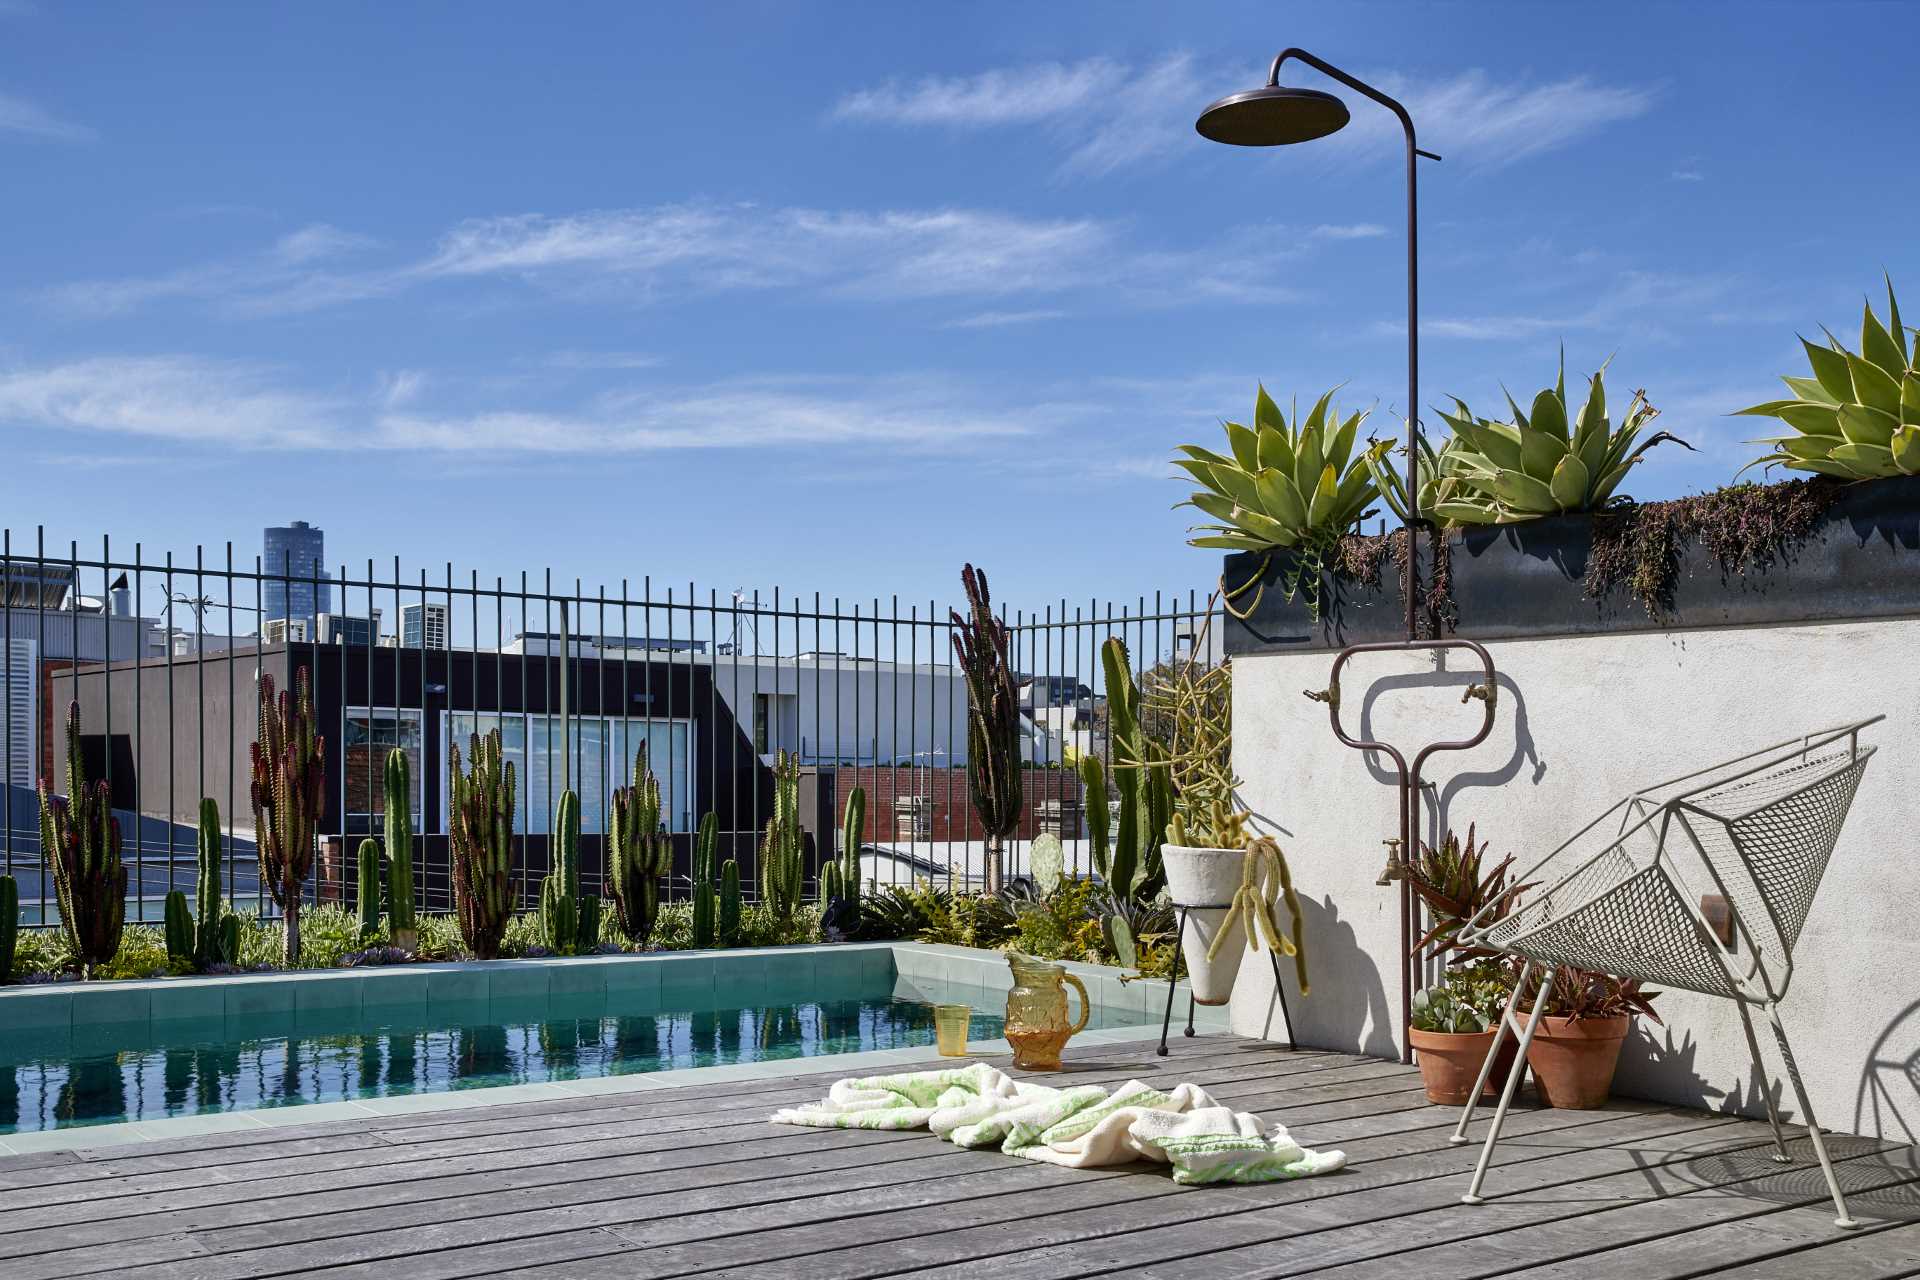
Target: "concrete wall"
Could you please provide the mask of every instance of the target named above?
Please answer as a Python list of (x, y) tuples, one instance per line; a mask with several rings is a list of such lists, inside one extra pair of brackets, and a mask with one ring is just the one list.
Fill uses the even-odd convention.
[[(1881, 748), (1868, 770), (1799, 945), (1794, 982), (1781, 1010), (1823, 1125), (1908, 1142), (1920, 1135), (1920, 620), (1893, 620), (1491, 642), (1502, 695), (1493, 735), (1477, 749), (1430, 760), (1423, 839), (1476, 822), (1495, 854), (1518, 853), (1521, 867), (1542, 856), (1628, 791), (1793, 735), (1884, 711), (1890, 719), (1867, 733)], [(1326, 685), (1333, 658), (1326, 652), (1235, 657), (1235, 759), (1249, 805), (1277, 830), (1303, 901), (1313, 986), (1310, 1000), (1289, 992), (1299, 1042), (1387, 1056), (1398, 1052), (1397, 889), (1375, 887), (1387, 836), (1397, 833), (1392, 767), (1336, 742), (1324, 706), (1301, 695)], [(1630, 1095), (1762, 1115), (1735, 1007), (1729, 1002), (1671, 990), (1656, 1002), (1665, 1026), (1638, 1025), (1624, 1053), (1616, 1089)], [(1433, 655), (1361, 655), (1345, 669), (1343, 721), (1350, 731), (1413, 749), (1438, 737), (1466, 738), (1479, 726), (1481, 704), (1460, 705), (1460, 690), (1477, 678), (1478, 664), (1464, 652), (1438, 661)], [(1230, 1007), (1236, 1032), (1284, 1038), (1266, 965), (1246, 965)], [(1763, 1043), (1770, 1070), (1784, 1084), (1772, 1043)]]

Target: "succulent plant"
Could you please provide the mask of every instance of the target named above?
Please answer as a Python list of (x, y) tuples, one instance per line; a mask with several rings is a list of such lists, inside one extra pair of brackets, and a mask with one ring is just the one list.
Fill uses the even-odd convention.
[(1184, 456), (1173, 461), (1202, 486), (1183, 505), (1192, 505), (1221, 523), (1196, 527), (1188, 541), (1195, 547), (1253, 551), (1324, 545), (1366, 516), (1379, 493), (1366, 458), (1390, 446), (1370, 442), (1355, 455), (1359, 427), (1368, 415), (1364, 410), (1344, 419), (1329, 405), (1338, 387), (1323, 395), (1303, 420), (1296, 407), (1291, 425), (1262, 386), (1258, 391), (1252, 428), (1231, 421), (1224, 424), (1231, 453), (1223, 454), (1195, 445), (1178, 446)]
[(661, 820), (661, 800), (659, 783), (650, 768), (644, 743), (636, 753), (631, 786), (614, 789), (608, 841), (609, 886), (620, 930), (634, 943), (645, 943), (651, 935), (658, 915), (661, 878), (671, 870), (671, 840)]
[(417, 929), (413, 866), (413, 825), (411, 815), (411, 786), (409, 757), (403, 748), (395, 747), (388, 753), (384, 770), (384, 825), (388, 872), (388, 910), (390, 935), (397, 946), (411, 947), (417, 939)]
[(1889, 321), (1883, 326), (1869, 302), (1863, 308), (1860, 353), (1851, 351), (1829, 332), (1826, 348), (1801, 339), (1814, 377), (1782, 377), (1796, 398), (1766, 402), (1737, 411), (1742, 415), (1774, 417), (1793, 429), (1791, 433), (1754, 442), (1773, 446), (1770, 452), (1749, 465), (1775, 465), (1851, 480), (1920, 474), (1920, 331), (1909, 345), (1890, 280), (1887, 285)]
[(251, 795), (261, 879), (285, 919), (284, 963), (290, 968), (297, 964), (300, 948), (299, 917), (306, 881), (314, 857), (318, 826), (325, 804), (324, 738), (316, 733), (308, 668), (302, 666), (295, 671), (294, 688), (276, 694), (271, 676), (263, 672), (259, 681), (259, 733), (251, 748)]
[(1438, 980), (1412, 996), (1412, 1027), (1425, 1032), (1456, 1034), (1475, 1034), (1489, 1031), (1500, 1016), (1512, 992), (1512, 973), (1496, 960), (1452, 967)]
[[(1618, 428), (1608, 414), (1603, 368), (1592, 375), (1586, 400), (1576, 412), (1569, 412), (1563, 358), (1557, 384), (1536, 394), (1529, 414), (1508, 396), (1512, 421), (1502, 422), (1476, 417), (1465, 403), (1455, 398), (1455, 413), (1439, 412), (1454, 432), (1454, 441), (1421, 465), (1423, 499), (1430, 466), (1434, 489), (1431, 503), (1422, 502), (1423, 515), (1456, 524), (1515, 523), (1554, 514), (1600, 510), (1614, 502), (1618, 486), (1648, 450), (1665, 441), (1692, 447), (1664, 430), (1640, 440), (1641, 430), (1659, 414), (1640, 390), (1634, 393)], [(1404, 485), (1395, 487), (1396, 499), (1404, 504)]]
[(820, 877), (820, 900), (823, 927), (831, 927), (843, 934), (850, 934), (860, 928), (860, 857), (863, 841), (866, 801), (864, 787), (856, 786), (849, 792), (840, 824), (841, 849), (838, 856), (822, 867)]
[(1029, 866), (1035, 885), (1043, 895), (1050, 895), (1059, 889), (1065, 873), (1063, 844), (1059, 836), (1049, 833), (1042, 833), (1031, 842), (1028, 855)]
[(203, 972), (216, 963), (233, 963), (237, 958), (237, 919), (233, 920), (232, 945), (228, 943), (229, 935), (221, 888), (223, 854), (220, 813), (216, 800), (204, 796), (200, 804), (197, 840), (196, 921), (193, 956), (195, 968)]
[(695, 948), (714, 947), (718, 937), (718, 893), (715, 880), (715, 860), (717, 852), (718, 821), (716, 813), (709, 811), (702, 819), (694, 844), (692, 861), (693, 881), (691, 940)]
[(1133, 676), (1128, 650), (1120, 637), (1110, 637), (1101, 648), (1108, 703), (1109, 730), (1119, 807), (1117, 827), (1109, 838), (1098, 841), (1108, 845), (1106, 865), (1095, 867), (1115, 890), (1139, 900), (1155, 897), (1165, 883), (1161, 852), (1173, 814), (1174, 782), (1164, 746), (1143, 730), (1140, 718), (1141, 698)]
[(740, 870), (737, 860), (730, 858), (722, 865), (716, 924), (717, 940), (722, 946), (731, 945), (740, 937), (743, 908)]
[[(450, 867), (455, 910), (462, 937), (477, 957), (487, 959), (498, 955), (501, 940), (512, 918), (516, 897), (510, 868), (516, 793), (514, 764), (503, 760), (500, 730), (494, 729), (484, 736), (470, 735), (471, 769), (464, 771), (457, 743), (450, 748), (449, 829)], [(374, 889), (377, 913), (377, 881)]]
[(165, 894), (163, 916), (163, 936), (169, 960), (175, 965), (191, 966), (194, 956), (194, 922), (184, 891), (172, 890)]
[(1020, 707), (1009, 655), (1010, 635), (1004, 619), (994, 614), (986, 575), (969, 563), (963, 567), (962, 582), (970, 606), (965, 616), (950, 610), (952, 646), (967, 689), (967, 773), (970, 801), (985, 835), (984, 889), (996, 893), (1003, 880), (1005, 840), (1018, 829), (1023, 807), (1023, 772), (1020, 748)]
[(356, 859), (356, 875), (357, 909), (361, 940), (369, 940), (379, 933), (382, 898), (382, 854), (379, 841), (370, 836), (363, 839), (357, 848)]
[(781, 750), (776, 753), (774, 765), (774, 811), (768, 822), (760, 847), (758, 872), (761, 897), (781, 922), (791, 921), (801, 905), (804, 870), (804, 839), (798, 811), (798, 786), (800, 766), (798, 756)]
[(39, 790), (42, 855), (51, 870), (63, 931), (85, 977), (117, 955), (124, 930), (128, 872), (121, 859), (121, 828), (112, 808), (110, 789), (105, 779), (89, 782), (85, 773), (79, 703), (70, 703), (67, 719), (67, 796), (53, 795), (50, 779), (41, 778)]
[(579, 864), (579, 797), (570, 789), (563, 792), (557, 805), (552, 843), (552, 870), (543, 881), (539, 908), (542, 936), (546, 946), (556, 954), (573, 954), (577, 946), (581, 922)]

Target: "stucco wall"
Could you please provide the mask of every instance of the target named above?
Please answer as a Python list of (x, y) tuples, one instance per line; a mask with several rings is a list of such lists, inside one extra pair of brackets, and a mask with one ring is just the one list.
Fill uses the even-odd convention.
[[(1423, 838), (1476, 823), (1496, 854), (1519, 853), (1522, 864), (1547, 852), (1631, 789), (1794, 735), (1882, 711), (1889, 716), (1867, 738), (1878, 745), (1796, 953), (1797, 969), (1782, 1013), (1823, 1125), (1910, 1142), (1920, 1133), (1920, 620), (1898, 620), (1494, 642), (1501, 697), (1493, 735), (1477, 749), (1429, 762)], [(1301, 695), (1327, 685), (1331, 654), (1299, 653), (1235, 658), (1235, 757), (1249, 804), (1278, 831), (1303, 900), (1313, 988), (1310, 1000), (1288, 991), (1301, 1043), (1388, 1056), (1398, 1053), (1397, 889), (1376, 887), (1386, 837), (1397, 832), (1392, 768), (1337, 743), (1324, 706)], [(1727, 1002), (1672, 990), (1657, 1001), (1665, 1026), (1639, 1025), (1625, 1050), (1616, 1089), (1628, 1095), (1763, 1114), (1735, 1008)], [(1350, 730), (1414, 749), (1438, 736), (1466, 738), (1478, 727), (1482, 707), (1459, 701), (1478, 664), (1461, 652), (1438, 662), (1433, 655), (1361, 655), (1345, 670), (1343, 719)], [(1284, 1038), (1267, 965), (1244, 965), (1230, 1010), (1236, 1032)], [(1784, 1090), (1776, 1052), (1762, 1025), (1763, 1053)]]

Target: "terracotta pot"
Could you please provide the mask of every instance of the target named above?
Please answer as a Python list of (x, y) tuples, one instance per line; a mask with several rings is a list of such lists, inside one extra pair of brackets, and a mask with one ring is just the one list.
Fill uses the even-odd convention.
[(1573, 1020), (1549, 1016), (1542, 1019), (1527, 1055), (1541, 1099), (1549, 1106), (1568, 1109), (1594, 1109), (1606, 1104), (1624, 1040), (1630, 1025), (1630, 1016), (1622, 1015), (1614, 1018)]
[[(1421, 1073), (1428, 1101), (1439, 1105), (1461, 1105), (1467, 1101), (1474, 1082), (1497, 1033), (1494, 1029), (1479, 1033), (1441, 1033), (1409, 1028), (1409, 1035)], [(1518, 1047), (1518, 1041), (1510, 1034), (1504, 1040), (1481, 1096), (1490, 1099), (1498, 1096), (1513, 1066)]]
[[(1227, 1004), (1247, 948), (1243, 926), (1236, 920), (1231, 926), (1216, 960), (1208, 960), (1208, 954), (1228, 913), (1223, 907), (1192, 910), (1189, 914), (1182, 949), (1194, 999), (1199, 1005), (1216, 1006)], [(1200, 908), (1207, 904), (1228, 904), (1241, 885), (1247, 853), (1244, 849), (1193, 848), (1167, 844), (1161, 849), (1169, 896), (1174, 903)]]

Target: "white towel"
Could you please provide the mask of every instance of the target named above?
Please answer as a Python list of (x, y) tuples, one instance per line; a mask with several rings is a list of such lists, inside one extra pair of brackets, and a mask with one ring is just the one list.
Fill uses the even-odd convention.
[(1077, 1168), (1107, 1167), (1143, 1160), (1172, 1164), (1175, 1183), (1270, 1182), (1334, 1171), (1346, 1164), (1343, 1152), (1314, 1153), (1299, 1147), (1281, 1125), (1266, 1126), (1258, 1116), (1219, 1105), (1200, 1086), (1182, 1082), (1170, 1094), (1133, 1080), (1110, 1093), (1095, 1085), (1056, 1088), (1015, 1080), (985, 1063), (959, 1068), (836, 1081), (822, 1102), (777, 1111), (772, 1122), (819, 1127), (890, 1129), (927, 1128), (937, 1136), (968, 1148), (997, 1147), (1007, 1154)]

